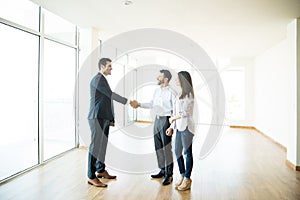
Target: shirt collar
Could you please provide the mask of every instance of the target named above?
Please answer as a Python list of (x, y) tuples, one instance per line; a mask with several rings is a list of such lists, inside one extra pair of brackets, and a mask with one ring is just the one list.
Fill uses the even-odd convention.
[(162, 90), (167, 89), (169, 88), (169, 84), (168, 86), (162, 87), (160, 87)]

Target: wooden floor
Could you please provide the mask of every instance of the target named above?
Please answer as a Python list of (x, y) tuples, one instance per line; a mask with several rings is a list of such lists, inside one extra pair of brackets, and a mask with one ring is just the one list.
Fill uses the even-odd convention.
[[(180, 192), (174, 189), (174, 184), (167, 186), (161, 186), (161, 180), (151, 180), (149, 174), (135, 175), (118, 172), (108, 169), (112, 173), (118, 176), (117, 180), (108, 181), (104, 180), (109, 185), (107, 189), (100, 188), (96, 188), (87, 184), (86, 179), (86, 165), (87, 151), (82, 149), (76, 149), (53, 161), (16, 178), (0, 186), (0, 199), (15, 199), (42, 200), (65, 199), (69, 200), (76, 199), (139, 199), (143, 200), (152, 199), (197, 199), (228, 200), (235, 199), (240, 200), (255, 199), (259, 200), (278, 199), (284, 199), (293, 200), (300, 199), (300, 173), (292, 170), (285, 165), (285, 152), (280, 148), (261, 135), (252, 130), (238, 129), (227, 129), (214, 150), (208, 157), (203, 160), (198, 160), (195, 154), (194, 168), (192, 174), (192, 189), (189, 191)], [(174, 175), (175, 181), (178, 176), (178, 171), (177, 164), (175, 164)]]

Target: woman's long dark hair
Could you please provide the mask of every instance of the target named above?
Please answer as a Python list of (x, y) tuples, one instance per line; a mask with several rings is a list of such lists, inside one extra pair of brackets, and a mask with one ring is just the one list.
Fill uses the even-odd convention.
[(178, 76), (179, 80), (182, 90), (181, 97), (180, 95), (179, 99), (182, 99), (186, 97), (186, 96), (190, 97), (190, 93), (194, 99), (194, 93), (192, 81), (191, 77), (189, 73), (190, 72), (184, 71), (180, 71), (179, 73), (178, 71)]

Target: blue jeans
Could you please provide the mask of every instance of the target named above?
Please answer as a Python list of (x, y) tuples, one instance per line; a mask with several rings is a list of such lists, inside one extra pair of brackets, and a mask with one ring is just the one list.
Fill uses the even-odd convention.
[[(187, 128), (183, 131), (181, 131), (177, 130), (176, 134), (175, 147), (175, 152), (179, 169), (180, 173), (180, 174), (184, 174), (184, 177), (189, 178), (190, 178), (193, 166), (192, 144), (193, 137), (194, 135)], [(184, 161), (182, 153), (183, 149), (184, 150), (184, 154), (186, 158), (186, 164), (184, 164)]]

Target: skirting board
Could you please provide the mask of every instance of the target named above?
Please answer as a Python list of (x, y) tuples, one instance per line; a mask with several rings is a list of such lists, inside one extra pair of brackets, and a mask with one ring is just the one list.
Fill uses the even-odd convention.
[(296, 171), (300, 171), (300, 166), (296, 166), (288, 160), (285, 161), (285, 162), (287, 166)]
[[(287, 150), (287, 148), (281, 144), (276, 141), (272, 138), (262, 132), (253, 126), (242, 126), (230, 125), (230, 128), (236, 128), (247, 129), (254, 130), (258, 133), (259, 133), (268, 139), (282, 149), (286, 152)], [(300, 166), (296, 166), (292, 163), (290, 161), (286, 160), (286, 165), (290, 167), (292, 169), (298, 171), (300, 171)]]
[(145, 123), (152, 124), (153, 122), (154, 121), (150, 121), (140, 120), (136, 120), (135, 122), (141, 123)]
[(230, 128), (235, 128), (246, 129), (250, 129), (255, 130), (256, 128), (252, 126), (246, 126), (234, 125), (230, 125)]

